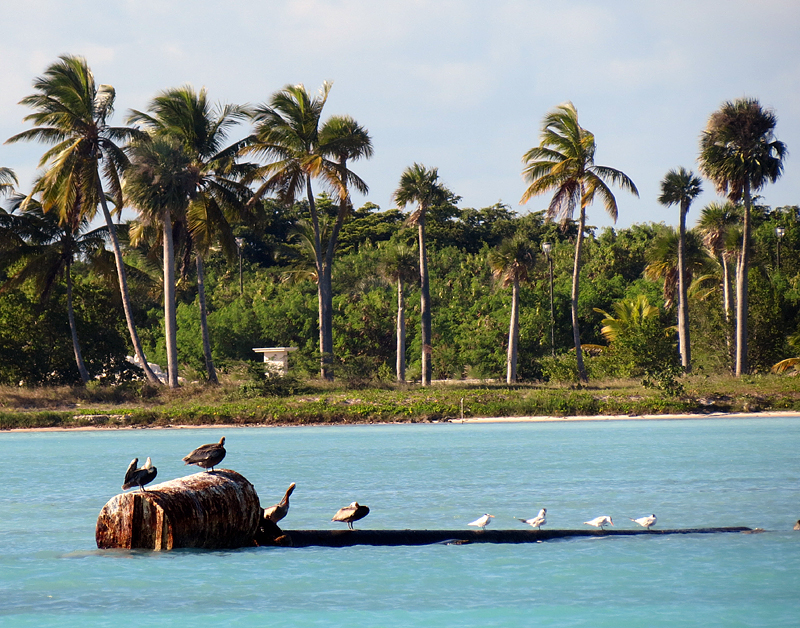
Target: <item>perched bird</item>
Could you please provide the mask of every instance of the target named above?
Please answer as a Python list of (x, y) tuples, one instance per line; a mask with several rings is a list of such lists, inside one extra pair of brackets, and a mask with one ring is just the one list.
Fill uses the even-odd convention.
[(190, 464), (194, 464), (207, 470), (213, 471), (215, 466), (219, 464), (225, 457), (226, 451), (224, 447), (225, 437), (222, 437), (218, 443), (203, 445), (195, 449), (182, 459), (186, 465)]
[(352, 502), (350, 505), (339, 509), (333, 517), (331, 521), (337, 521), (347, 523), (349, 529), (353, 531), (353, 522), (362, 519), (368, 515), (370, 511), (368, 507), (363, 505), (359, 505), (358, 502)]
[(635, 522), (645, 528), (649, 530), (650, 527), (656, 524), (657, 518), (655, 514), (653, 514), (650, 516), (641, 517), (636, 519), (632, 518), (628, 518), (632, 521)]
[(295, 488), (295, 483), (292, 483), (287, 490), (283, 498), (279, 503), (264, 509), (263, 514), (264, 519), (268, 519), (275, 523), (277, 523), (285, 517), (289, 510), (289, 498)]
[(583, 522), (586, 524), (604, 529), (604, 526), (609, 524), (613, 526), (614, 525), (611, 516), (599, 516), (589, 521)]
[(540, 530), (540, 526), (546, 524), (546, 508), (542, 508), (539, 512), (536, 517), (528, 519), (520, 519), (518, 520), (529, 525)]
[(150, 457), (148, 457), (143, 467), (137, 469), (138, 458), (134, 458), (131, 462), (126, 472), (122, 489), (125, 490), (138, 486), (141, 491), (145, 491), (144, 486), (153, 481), (157, 475), (157, 469), (152, 464)]
[(494, 518), (495, 516), (487, 513), (482, 516), (474, 521), (466, 525), (479, 527), (483, 530), (490, 522), (490, 518)]

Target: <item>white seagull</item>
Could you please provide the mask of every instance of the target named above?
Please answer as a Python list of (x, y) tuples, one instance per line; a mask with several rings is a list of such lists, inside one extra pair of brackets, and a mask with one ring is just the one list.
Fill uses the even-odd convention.
[(637, 518), (638, 519), (628, 518), (632, 521), (649, 530), (650, 527), (656, 524), (657, 518), (655, 514), (651, 514), (653, 515)]
[(474, 521), (466, 525), (479, 527), (483, 530), (490, 522), (490, 518), (494, 518), (494, 516), (487, 513), (482, 516)]
[(599, 516), (589, 521), (583, 522), (586, 524), (603, 529), (605, 525), (614, 525), (611, 516)]
[(546, 524), (546, 508), (542, 508), (539, 512), (536, 517), (528, 519), (518, 519), (522, 522), (532, 526), (533, 527), (539, 529), (541, 525)]

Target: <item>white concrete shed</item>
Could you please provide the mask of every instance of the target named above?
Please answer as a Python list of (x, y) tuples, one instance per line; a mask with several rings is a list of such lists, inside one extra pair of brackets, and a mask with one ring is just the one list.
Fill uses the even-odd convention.
[(273, 347), (269, 348), (253, 348), (254, 352), (263, 354), (263, 360), (267, 367), (268, 372), (286, 376), (289, 368), (288, 361), (288, 356), (289, 352), (296, 351), (298, 347)]

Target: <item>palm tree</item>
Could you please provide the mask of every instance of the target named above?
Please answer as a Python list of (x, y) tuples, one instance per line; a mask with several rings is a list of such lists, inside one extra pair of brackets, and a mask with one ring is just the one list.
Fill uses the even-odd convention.
[(4, 167), (0, 167), (0, 196), (11, 192), (14, 186), (18, 184), (18, 181), (16, 175), (12, 169)]
[(144, 223), (160, 224), (162, 228), (165, 329), (168, 369), (168, 385), (172, 388), (178, 387), (177, 332), (175, 294), (175, 272), (173, 230), (173, 217), (179, 221), (183, 218), (191, 197), (195, 194), (199, 174), (184, 146), (177, 138), (166, 135), (156, 135), (151, 138), (133, 143), (130, 148), (132, 156), (131, 163), (125, 175), (125, 191), (130, 201), (139, 212)]
[(103, 184), (105, 178), (116, 207), (122, 208), (120, 173), (128, 163), (126, 155), (115, 142), (136, 136), (132, 129), (108, 126), (107, 120), (113, 112), (115, 89), (109, 85), (97, 86), (85, 58), (65, 55), (46, 69), (44, 75), (34, 80), (35, 93), (24, 98), (19, 102), (35, 110), (23, 119), (37, 126), (7, 139), (7, 143), (35, 140), (54, 145), (40, 158), (39, 167), (47, 168), (31, 194), (41, 192), (42, 207), (46, 212), (51, 207), (73, 207), (78, 193), (82, 197), (81, 209), (91, 221), (99, 203), (103, 212), (115, 258), (122, 301), (128, 327), (136, 357), (148, 380), (154, 383), (161, 383), (147, 364), (135, 326), (127, 285), (124, 264), (115, 226), (109, 211)]
[(247, 141), (241, 140), (225, 147), (230, 129), (249, 116), (248, 108), (235, 105), (211, 106), (205, 88), (197, 92), (189, 85), (160, 92), (148, 105), (148, 113), (132, 110), (127, 120), (129, 124), (141, 124), (154, 134), (175, 136), (180, 139), (198, 174), (192, 201), (186, 213), (187, 230), (191, 238), (190, 245), (195, 254), (202, 340), (208, 381), (214, 384), (218, 383), (212, 356), (206, 309), (204, 259), (213, 244), (220, 243), (229, 260), (234, 259), (237, 251), (231, 223), (242, 218), (248, 189), (240, 180), (253, 168), (250, 164), (237, 164), (236, 157)]
[(546, 213), (548, 220), (560, 219), (564, 223), (572, 217), (577, 206), (580, 210), (575, 252), (572, 288), (572, 323), (578, 371), (581, 381), (588, 382), (582, 355), (578, 314), (580, 260), (586, 217), (586, 209), (598, 194), (602, 198), (607, 213), (616, 221), (618, 213), (616, 200), (606, 181), (625, 189), (638, 197), (638, 191), (632, 180), (619, 170), (605, 166), (599, 166), (594, 163), (596, 147), (594, 135), (579, 125), (577, 109), (570, 101), (557, 107), (544, 118), (539, 146), (532, 148), (523, 156), (524, 168), (523, 177), (529, 184), (520, 202), (525, 203), (533, 197), (551, 191), (555, 192)]
[(521, 236), (503, 241), (498, 248), (490, 250), (487, 259), (495, 279), (502, 280), (503, 287), (512, 286), (512, 304), (509, 331), (509, 341), (507, 355), (507, 385), (517, 382), (517, 368), (519, 325), (519, 293), (520, 283), (528, 280), (528, 275), (534, 264), (536, 257), (536, 252), (527, 239)]
[(691, 372), (690, 332), (687, 294), (688, 286), (685, 264), (686, 226), (686, 216), (692, 202), (702, 191), (701, 180), (690, 171), (681, 167), (676, 170), (670, 170), (665, 176), (661, 183), (661, 194), (658, 199), (659, 203), (668, 206), (676, 204), (680, 205), (679, 231), (677, 268), (678, 272), (678, 327), (681, 362), (685, 372)]
[(798, 355), (795, 357), (785, 359), (772, 366), (771, 372), (779, 374), (786, 372), (790, 369), (794, 369), (794, 374), (800, 373), (800, 331), (799, 331), (789, 336), (787, 340), (789, 345)]
[(594, 311), (606, 316), (602, 321), (601, 333), (609, 343), (615, 342), (628, 328), (641, 326), (645, 319), (659, 316), (659, 307), (652, 306), (645, 295), (641, 294), (634, 299), (622, 300), (612, 304), (613, 315), (599, 308), (594, 308)]
[(76, 365), (83, 384), (88, 383), (90, 377), (83, 358), (74, 315), (72, 275), (71, 270), (76, 257), (92, 258), (99, 251), (103, 251), (107, 232), (105, 227), (89, 230), (89, 222), (85, 213), (80, 211), (80, 200), (71, 208), (58, 212), (54, 211), (44, 212), (39, 201), (17, 194), (12, 200), (11, 213), (2, 213), (2, 227), (17, 236), (16, 246), (6, 253), (6, 260), (15, 264), (15, 272), (2, 287), (0, 291), (19, 285), (31, 279), (42, 301), (46, 300), (62, 275), (66, 285), (67, 313)]
[(737, 266), (736, 301), (736, 359), (735, 374), (739, 376), (748, 372), (747, 335), (749, 248), (750, 244), (752, 193), (762, 188), (768, 182), (776, 182), (783, 172), (783, 160), (787, 152), (786, 145), (775, 139), (774, 134), (777, 118), (772, 110), (762, 108), (757, 99), (742, 98), (734, 101), (724, 102), (720, 109), (712, 113), (701, 136), (699, 161), (701, 173), (713, 182), (720, 194), (725, 194), (733, 202), (743, 201), (744, 209), (741, 251)]
[[(645, 254), (647, 263), (644, 273), (646, 279), (663, 282), (663, 296), (666, 309), (670, 309), (676, 302), (680, 305), (679, 282), (679, 266), (678, 261), (680, 242), (680, 235), (671, 227), (666, 227), (653, 241)], [(695, 274), (704, 270), (708, 260), (701, 247), (698, 235), (693, 231), (685, 232), (684, 241), (684, 268), (686, 285), (690, 284)]]
[(705, 206), (702, 210), (697, 224), (697, 228), (702, 238), (704, 245), (711, 255), (718, 259), (722, 270), (722, 280), (723, 308), (726, 320), (729, 320), (732, 307), (732, 292), (730, 286), (729, 262), (737, 255), (732, 240), (741, 240), (739, 232), (735, 228), (738, 221), (738, 214), (737, 207), (731, 202), (721, 203), (713, 202)]
[(431, 382), (432, 351), (431, 338), (432, 333), (430, 301), (430, 293), (428, 273), (425, 228), (427, 211), (431, 207), (445, 202), (450, 194), (446, 187), (438, 181), (438, 168), (427, 169), (423, 164), (414, 163), (413, 165), (405, 169), (401, 175), (398, 187), (393, 194), (393, 200), (398, 206), (403, 208), (412, 203), (417, 203), (418, 207), (409, 217), (408, 222), (418, 226), (420, 284), (421, 292), (421, 324), (422, 366), (421, 381), (423, 386), (429, 386)]
[(405, 296), (404, 285), (414, 281), (419, 275), (416, 253), (413, 249), (405, 245), (399, 244), (387, 250), (379, 266), (379, 271), (384, 278), (397, 283), (397, 289), (398, 307), (396, 324), (397, 336), (396, 363), (396, 376), (398, 382), (405, 382), (405, 374), (406, 364), (405, 360), (406, 344), (405, 303)]
[[(351, 208), (349, 189), (354, 188), (363, 194), (369, 191), (366, 183), (348, 168), (348, 161), (371, 157), (373, 153), (371, 139), (367, 131), (348, 116), (333, 116), (322, 124), (321, 117), (331, 86), (327, 81), (313, 100), (303, 85), (288, 86), (273, 95), (269, 102), (256, 107), (252, 115), (256, 131), (241, 152), (265, 157), (269, 162), (252, 172), (251, 177), (263, 181), (251, 200), (252, 204), (268, 191), (276, 192), (280, 201), (290, 206), (305, 191), (314, 235), (315, 262), (318, 278), (319, 322), (321, 363), (321, 377), (332, 380), (333, 345), (332, 324), (333, 313), (331, 275), (334, 255), (341, 227)], [(318, 179), (339, 197), (337, 217), (325, 243), (312, 187), (313, 179)]]

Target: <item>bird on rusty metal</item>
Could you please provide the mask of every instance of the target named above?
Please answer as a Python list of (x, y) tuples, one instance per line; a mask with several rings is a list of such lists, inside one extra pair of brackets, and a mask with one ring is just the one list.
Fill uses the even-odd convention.
[(203, 468), (208, 472), (209, 470), (214, 471), (214, 467), (220, 463), (225, 458), (226, 452), (224, 447), (225, 437), (222, 437), (218, 443), (206, 444), (195, 449), (182, 459), (186, 465), (193, 464)]
[(134, 458), (131, 462), (125, 474), (122, 490), (126, 490), (138, 486), (141, 492), (147, 490), (143, 487), (152, 482), (157, 475), (157, 469), (152, 465), (151, 458), (148, 457), (143, 467), (137, 468), (138, 462), (138, 458)]
[(628, 518), (632, 521), (636, 523), (649, 530), (651, 526), (655, 525), (657, 518), (655, 514), (650, 515), (652, 516), (646, 516), (634, 519), (635, 518)]
[(370, 510), (367, 506), (358, 504), (358, 502), (353, 502), (349, 505), (338, 510), (331, 521), (345, 522), (350, 530), (353, 530), (353, 522), (364, 518), (369, 514)]
[(283, 498), (279, 503), (264, 509), (263, 514), (264, 519), (268, 519), (275, 523), (277, 523), (285, 517), (289, 510), (289, 498), (295, 488), (295, 483), (292, 483), (287, 490)]
[(518, 520), (529, 525), (540, 530), (540, 526), (546, 524), (546, 508), (542, 508), (539, 512), (536, 517), (528, 519), (520, 519)]
[(490, 523), (490, 518), (494, 518), (495, 516), (487, 513), (482, 516), (474, 521), (466, 525), (479, 527), (484, 530), (486, 526)]
[(605, 525), (614, 525), (611, 516), (599, 516), (589, 521), (583, 522), (586, 524), (603, 529)]

